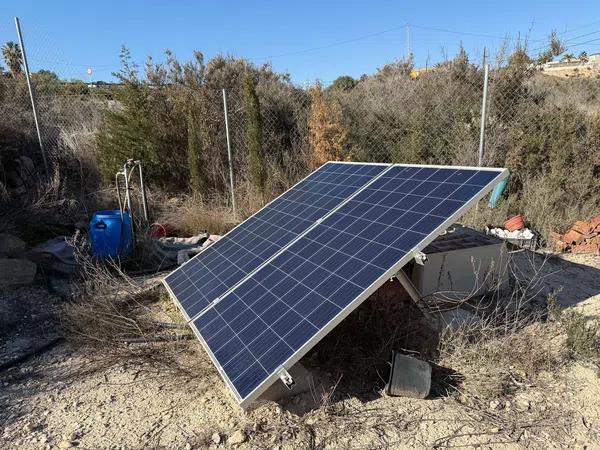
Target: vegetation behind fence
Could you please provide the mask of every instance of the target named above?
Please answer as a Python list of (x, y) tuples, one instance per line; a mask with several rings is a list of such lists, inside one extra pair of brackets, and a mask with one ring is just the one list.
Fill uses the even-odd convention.
[[(164, 64), (149, 59), (143, 67), (136, 67), (126, 49), (122, 49), (118, 83), (97, 85), (60, 80), (53, 72), (41, 70), (33, 74), (44, 146), (51, 155), (55, 174), (72, 188), (89, 191), (99, 188), (100, 173), (107, 184), (127, 158), (143, 158), (151, 186), (167, 192), (187, 192), (207, 200), (229, 198), (229, 178), (222, 90), (226, 90), (233, 157), (234, 184), (244, 213), (249, 213), (326, 160), (476, 165), (480, 138), (484, 70), (462, 50), (452, 59), (416, 73), (410, 59), (393, 62), (357, 80), (343, 75), (329, 86), (298, 87), (291, 82), (288, 75), (275, 72), (270, 66), (256, 66), (243, 59), (217, 56), (206, 62), (199, 51), (188, 62), (181, 62), (167, 51)], [(521, 47), (505, 58), (499, 58), (490, 72), (483, 165), (508, 167), (512, 174), (508, 192), (496, 211), (482, 220), (495, 221), (511, 213), (521, 213), (541, 232), (562, 228), (575, 219), (590, 217), (600, 206), (600, 78), (558, 78), (545, 75)], [(0, 77), (0, 139), (4, 200), (10, 203), (17, 161), (23, 154), (38, 162), (40, 157), (24, 75), (13, 62)]]

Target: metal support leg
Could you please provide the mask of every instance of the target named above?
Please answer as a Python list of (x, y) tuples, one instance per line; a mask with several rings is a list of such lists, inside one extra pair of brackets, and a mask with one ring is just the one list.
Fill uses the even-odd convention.
[(419, 309), (428, 320), (432, 321), (432, 324), (436, 320), (433, 316), (429, 311), (426, 306), (423, 302), (420, 294), (417, 289), (412, 282), (401, 268), (396, 275), (396, 277), (403, 287), (407, 292), (414, 302)]

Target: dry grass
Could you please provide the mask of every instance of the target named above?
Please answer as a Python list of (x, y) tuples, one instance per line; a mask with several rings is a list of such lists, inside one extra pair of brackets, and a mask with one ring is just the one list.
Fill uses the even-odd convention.
[(217, 234), (221, 235), (230, 230), (235, 224), (231, 208), (222, 201), (208, 201), (198, 196), (186, 196), (179, 199), (174, 199), (159, 213), (161, 218), (159, 220), (173, 225), (180, 236), (192, 236), (206, 231), (211, 234)]
[(178, 354), (191, 351), (184, 341), (191, 336), (185, 323), (172, 304), (163, 290), (145, 287), (125, 274), (116, 262), (98, 262), (87, 256), (81, 247), (76, 247), (81, 277), (80, 282), (74, 285), (74, 291), (71, 299), (63, 308), (62, 315), (63, 319), (62, 326), (67, 337), (73, 345), (94, 347), (97, 351), (93, 353), (99, 361), (98, 367), (104, 367), (124, 361), (128, 363), (151, 363), (169, 371), (177, 371), (181, 369)]

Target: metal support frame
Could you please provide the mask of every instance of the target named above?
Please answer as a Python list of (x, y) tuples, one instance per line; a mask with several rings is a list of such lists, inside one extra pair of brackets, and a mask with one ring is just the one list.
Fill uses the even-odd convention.
[(222, 88), (223, 99), (224, 115), (226, 136), (228, 159), (230, 184), (231, 200), (234, 219), (238, 220), (237, 219), (237, 212), (234, 187), (233, 169), (233, 165), (231, 148), (229, 128), (228, 115), (227, 99), (226, 90)]
[(295, 384), (295, 382), (292, 377), (284, 367), (281, 367), (278, 371), (277, 369), (277, 374), (283, 383), (287, 388), (291, 390)]
[(416, 252), (414, 255), (415, 264), (416, 263), (420, 265), (425, 265), (427, 258), (426, 254), (422, 252)]
[(30, 72), (26, 55), (26, 51), (21, 30), (19, 18), (15, 17), (14, 19), (23, 61), (24, 70), (29, 93), (36, 130), (44, 166), (46, 178), (49, 178), (49, 168), (43, 143), (41, 133), (38, 117), (34, 88), (31, 82)]
[(433, 321), (436, 319), (431, 314), (422, 300), (422, 296), (412, 282), (412, 281), (406, 274), (402, 268), (396, 273), (395, 277), (402, 285), (411, 298), (419, 309), (428, 320)]

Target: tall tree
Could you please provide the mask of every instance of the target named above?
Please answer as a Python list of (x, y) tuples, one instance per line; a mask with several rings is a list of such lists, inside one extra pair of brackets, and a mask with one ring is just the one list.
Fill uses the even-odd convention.
[(248, 73), (244, 79), (244, 107), (246, 119), (246, 134), (248, 149), (250, 180), (253, 186), (259, 193), (264, 203), (265, 197), (266, 171), (262, 145), (262, 118), (260, 112), (260, 103), (256, 90), (254, 74)]
[(2, 54), (6, 64), (13, 77), (15, 78), (21, 74), (23, 70), (23, 62), (22, 53), (20, 48), (18, 44), (12, 41), (8, 41), (2, 48)]

